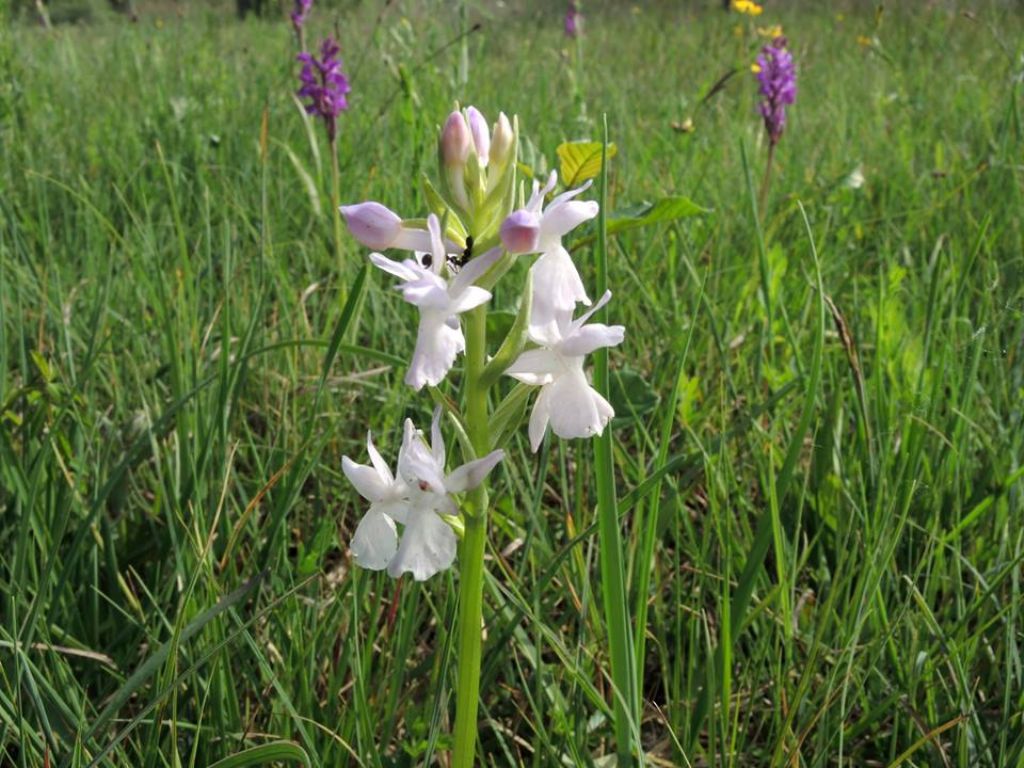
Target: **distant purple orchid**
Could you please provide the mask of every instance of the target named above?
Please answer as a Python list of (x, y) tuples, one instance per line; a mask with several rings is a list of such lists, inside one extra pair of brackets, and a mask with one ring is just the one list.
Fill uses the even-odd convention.
[(762, 98), (759, 109), (769, 136), (770, 145), (774, 147), (780, 139), (786, 124), (786, 106), (794, 104), (796, 95), (796, 70), (791, 53), (787, 49), (787, 41), (785, 37), (779, 36), (763, 49), (756, 62), (755, 68), (756, 76), (760, 84), (759, 92)]
[(566, 36), (572, 38), (576, 38), (580, 33), (582, 25), (582, 15), (575, 1), (570, 0), (564, 19), (564, 31)]
[(290, 15), (293, 26), (297, 34), (301, 33), (313, 5), (313, 0), (294, 0), (294, 9)]
[(305, 106), (308, 114), (320, 116), (325, 122), (329, 140), (333, 146), (336, 135), (337, 116), (348, 107), (346, 95), (350, 90), (349, 82), (342, 69), (342, 65), (338, 56), (340, 49), (336, 41), (330, 36), (322, 42), (320, 59), (307, 52), (300, 53), (297, 57), (303, 66), (299, 76), (302, 86), (296, 94), (301, 98), (306, 98), (310, 100)]

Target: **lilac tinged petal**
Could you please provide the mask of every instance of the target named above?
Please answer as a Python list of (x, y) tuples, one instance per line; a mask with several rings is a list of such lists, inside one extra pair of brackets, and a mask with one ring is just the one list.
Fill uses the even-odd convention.
[(352, 235), (364, 245), (375, 250), (384, 250), (391, 247), (402, 231), (402, 221), (400, 217), (385, 206), (375, 201), (368, 201), (362, 203), (340, 207), (339, 209)]
[(472, 138), (464, 116), (460, 111), (456, 110), (449, 115), (441, 134), (441, 155), (446, 166), (453, 167), (461, 167), (465, 165), (472, 145)]
[(475, 150), (482, 168), (488, 165), (491, 142), (489, 128), (485, 118), (475, 107), (469, 106), (466, 111), (466, 115)]
[(540, 233), (540, 216), (536, 213), (527, 209), (521, 209), (512, 212), (503, 222), (500, 229), (501, 241), (507, 251), (513, 254), (522, 254), (536, 252), (538, 245)]

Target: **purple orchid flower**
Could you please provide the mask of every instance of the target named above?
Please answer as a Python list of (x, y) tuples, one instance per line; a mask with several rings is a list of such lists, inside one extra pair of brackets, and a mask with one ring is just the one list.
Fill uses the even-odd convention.
[(331, 36), (322, 41), (320, 58), (306, 52), (300, 53), (297, 58), (304, 65), (299, 75), (302, 86), (296, 94), (301, 98), (309, 99), (309, 103), (305, 105), (307, 113), (321, 117), (325, 121), (329, 140), (333, 145), (336, 135), (337, 116), (348, 107), (346, 95), (350, 90), (349, 82), (342, 69), (342, 65), (338, 56), (340, 49), (337, 43)]
[(785, 37), (780, 36), (764, 47), (757, 59), (755, 70), (760, 85), (759, 92), (762, 98), (759, 109), (769, 136), (770, 144), (773, 148), (780, 139), (786, 124), (786, 107), (794, 103), (796, 96), (796, 70), (791, 53), (787, 49), (787, 41)]
[(582, 15), (576, 3), (572, 0), (570, 0), (564, 19), (564, 31), (566, 36), (572, 38), (576, 38), (580, 33), (582, 25)]

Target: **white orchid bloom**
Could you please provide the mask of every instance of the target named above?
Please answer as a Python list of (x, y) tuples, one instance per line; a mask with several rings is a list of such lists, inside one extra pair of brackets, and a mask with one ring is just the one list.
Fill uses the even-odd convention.
[(491, 297), (490, 292), (473, 285), (501, 256), (501, 248), (496, 248), (470, 261), (449, 281), (442, 275), (447, 268), (448, 253), (440, 233), (440, 223), (432, 213), (427, 222), (431, 245), (429, 252), (416, 252), (416, 259), (406, 259), (401, 262), (391, 260), (378, 253), (369, 254), (374, 265), (404, 281), (398, 288), (406, 301), (418, 307), (421, 313), (414, 354), (404, 381), (417, 391), (425, 385), (436, 386), (453, 366), (456, 356), (465, 350), (465, 339), (457, 315), (486, 303)]
[(445, 446), (440, 429), (441, 410), (436, 409), (431, 430), (431, 444), (427, 444), (421, 432), (407, 418), (398, 468), (401, 479), (414, 489), (415, 501), (408, 514), (400, 544), (388, 567), (389, 574), (395, 578), (408, 571), (419, 582), (451, 566), (456, 557), (457, 536), (441, 515), (457, 515), (458, 508), (451, 496), (477, 487), (504, 456), (504, 451), (498, 450), (445, 474)]
[(410, 513), (410, 489), (403, 480), (394, 476), (372, 441), (372, 436), (368, 432), (367, 445), (372, 466), (358, 464), (345, 455), (342, 460), (343, 472), (362, 497), (372, 503), (358, 525), (350, 546), (355, 562), (362, 567), (378, 571), (388, 566), (398, 549), (398, 538), (395, 522), (406, 524)]
[(586, 324), (587, 320), (608, 302), (612, 292), (607, 291), (596, 304), (575, 321), (567, 314), (557, 315), (555, 337), (548, 335), (534, 336), (532, 327), (531, 336), (542, 347), (523, 352), (507, 370), (507, 374), (524, 383), (542, 387), (529, 420), (529, 434), (532, 451), (537, 452), (549, 424), (556, 435), (565, 438), (580, 438), (600, 435), (615, 412), (609, 402), (590, 385), (583, 368), (585, 356), (598, 348), (616, 346), (624, 340), (624, 327), (620, 325)]
[(598, 214), (599, 206), (596, 201), (578, 201), (573, 199), (588, 188), (591, 182), (557, 196), (542, 210), (544, 197), (554, 188), (558, 175), (553, 170), (543, 188), (535, 180), (532, 195), (525, 207), (514, 212), (502, 223), (501, 232), (503, 244), (511, 254), (541, 253), (530, 269), (533, 290), (530, 324), (530, 333), (546, 341), (554, 342), (558, 337), (558, 315), (565, 314), (572, 315), (577, 303), (590, 304), (584, 285), (570, 255), (562, 244), (562, 238), (572, 230)]

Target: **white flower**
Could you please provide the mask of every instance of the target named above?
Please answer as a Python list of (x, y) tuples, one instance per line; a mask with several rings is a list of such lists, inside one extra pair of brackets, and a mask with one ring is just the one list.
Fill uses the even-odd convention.
[(491, 293), (472, 284), (501, 257), (501, 248), (496, 248), (470, 261), (449, 281), (441, 274), (446, 269), (448, 254), (440, 233), (440, 223), (432, 213), (428, 220), (431, 247), (429, 252), (416, 252), (416, 259), (406, 259), (401, 262), (391, 260), (378, 253), (369, 254), (371, 261), (378, 267), (404, 281), (398, 288), (406, 301), (418, 307), (421, 313), (415, 349), (405, 382), (418, 391), (425, 385), (435, 386), (443, 380), (459, 353), (465, 350), (465, 340), (457, 315), (489, 301)]
[[(387, 569), (389, 574), (397, 578), (407, 571), (419, 582), (451, 566), (456, 557), (457, 537), (443, 516), (457, 516), (458, 507), (451, 494), (464, 492), (477, 487), (504, 456), (504, 451), (498, 450), (445, 474), (445, 447), (440, 431), (440, 409), (436, 409), (433, 418), (431, 444), (427, 444), (421, 432), (407, 418), (398, 461), (398, 477), (394, 476), (368, 436), (368, 449), (372, 466), (357, 464), (346, 456), (342, 460), (343, 472), (360, 494), (372, 504), (358, 525), (350, 546), (356, 565), (373, 570)], [(404, 525), (400, 544), (395, 522)]]
[(578, 201), (573, 199), (589, 187), (591, 182), (557, 196), (542, 210), (544, 197), (553, 189), (557, 181), (557, 173), (553, 171), (543, 188), (535, 180), (531, 197), (524, 209), (513, 212), (501, 226), (502, 242), (510, 253), (541, 253), (530, 269), (533, 291), (530, 324), (530, 333), (546, 341), (555, 341), (558, 333), (558, 316), (566, 313), (571, 317), (577, 303), (591, 304), (580, 276), (569, 254), (562, 244), (562, 237), (576, 227), (597, 215), (599, 207), (596, 201)]
[(398, 548), (398, 539), (395, 522), (406, 523), (410, 513), (410, 488), (400, 479), (396, 479), (388, 466), (374, 446), (372, 436), (368, 433), (367, 444), (372, 466), (357, 464), (345, 455), (342, 460), (343, 472), (361, 496), (371, 502), (371, 506), (358, 525), (350, 546), (356, 563), (362, 567), (374, 570), (382, 570), (391, 562)]
[(440, 515), (456, 515), (459, 509), (450, 494), (468, 491), (478, 486), (497, 463), (503, 459), (504, 451), (496, 450), (482, 458), (469, 462), (446, 475), (444, 471), (445, 459), (445, 446), (440, 430), (440, 408), (434, 414), (431, 431), (431, 444), (427, 445), (422, 433), (415, 429), (411, 420), (406, 420), (398, 470), (401, 477), (419, 493), (418, 500), (409, 514), (398, 550), (388, 566), (388, 573), (395, 578), (408, 571), (419, 582), (451, 566), (455, 559), (457, 546), (456, 534)]
[(602, 395), (590, 386), (583, 368), (585, 356), (596, 349), (619, 345), (624, 337), (624, 327), (601, 324), (586, 325), (586, 321), (610, 299), (612, 293), (606, 292), (593, 308), (576, 320), (571, 320), (571, 315), (561, 314), (556, 317), (554, 336), (535, 336), (531, 327), (531, 337), (543, 346), (523, 352), (505, 373), (527, 384), (542, 386), (528, 424), (532, 451), (537, 452), (549, 423), (555, 435), (565, 438), (589, 437), (600, 434), (614, 414), (613, 408)]

